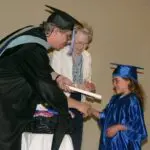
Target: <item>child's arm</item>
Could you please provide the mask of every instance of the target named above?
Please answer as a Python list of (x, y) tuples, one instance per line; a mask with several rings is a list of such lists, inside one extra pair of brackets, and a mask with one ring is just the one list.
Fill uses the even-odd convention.
[(108, 128), (106, 132), (106, 133), (108, 137), (112, 137), (116, 135), (118, 131), (120, 131), (127, 130), (127, 126), (126, 128), (125, 126), (120, 124), (115, 124), (117, 125), (114, 125)]

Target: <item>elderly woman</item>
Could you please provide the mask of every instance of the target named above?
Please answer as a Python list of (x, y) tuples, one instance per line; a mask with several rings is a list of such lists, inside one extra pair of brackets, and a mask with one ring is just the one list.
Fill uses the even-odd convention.
[[(72, 80), (75, 85), (80, 88), (86, 90), (91, 91), (95, 90), (95, 87), (93, 83), (91, 83), (91, 55), (86, 50), (89, 46), (92, 40), (93, 35), (93, 31), (91, 27), (90, 28), (87, 24), (83, 24), (83, 27), (79, 27), (77, 26), (74, 32), (73, 38), (71, 46), (67, 46), (59, 51), (54, 51), (52, 57), (51, 65), (56, 72), (65, 76)], [(81, 148), (82, 137), (83, 127), (83, 114), (81, 113), (76, 109), (72, 108), (73, 109), (70, 109), (72, 116), (72, 120), (73, 130), (71, 136), (73, 141), (74, 149), (76, 150), (80, 150)], [(66, 94), (71, 100), (74, 99), (78, 102), (84, 103), (87, 104), (83, 101), (85, 100), (85, 96), (80, 93), (76, 93), (72, 92), (74, 93), (66, 93)]]

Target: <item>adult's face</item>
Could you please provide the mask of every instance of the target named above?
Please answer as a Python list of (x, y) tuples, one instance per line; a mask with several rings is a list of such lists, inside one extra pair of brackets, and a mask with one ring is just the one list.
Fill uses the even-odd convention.
[(54, 48), (56, 49), (60, 49), (64, 47), (65, 45), (66, 47), (66, 45), (70, 39), (71, 37), (72, 31), (68, 30), (62, 30), (58, 28), (54, 28), (54, 30), (52, 32), (47, 38), (48, 43)]
[(89, 42), (88, 35), (80, 31), (78, 31), (75, 36), (74, 51), (76, 55), (81, 55), (81, 54), (83, 51), (84, 50), (88, 48), (89, 44)]

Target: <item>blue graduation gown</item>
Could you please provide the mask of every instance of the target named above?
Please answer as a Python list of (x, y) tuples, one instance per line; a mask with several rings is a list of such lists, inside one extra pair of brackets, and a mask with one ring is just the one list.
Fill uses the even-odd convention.
[[(146, 139), (147, 135), (147, 133), (144, 121), (143, 111), (141, 107), (140, 102), (135, 94), (131, 93), (123, 97), (120, 97), (120, 95), (116, 95), (111, 98), (110, 102), (106, 107), (100, 114), (100, 119), (99, 124), (101, 128), (101, 136), (100, 141), (99, 150), (140, 150), (141, 148), (141, 142)], [(128, 130), (123, 131), (119, 131), (114, 137), (109, 138), (106, 134), (106, 130), (110, 127), (116, 124), (121, 124), (126, 126)]]

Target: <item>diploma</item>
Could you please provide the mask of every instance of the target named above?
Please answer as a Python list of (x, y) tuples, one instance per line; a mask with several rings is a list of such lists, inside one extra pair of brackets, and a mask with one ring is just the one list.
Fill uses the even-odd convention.
[(68, 86), (70, 90), (84, 94), (95, 98), (98, 99), (102, 99), (102, 96), (98, 94), (87, 91), (74, 87), (70, 86)]

